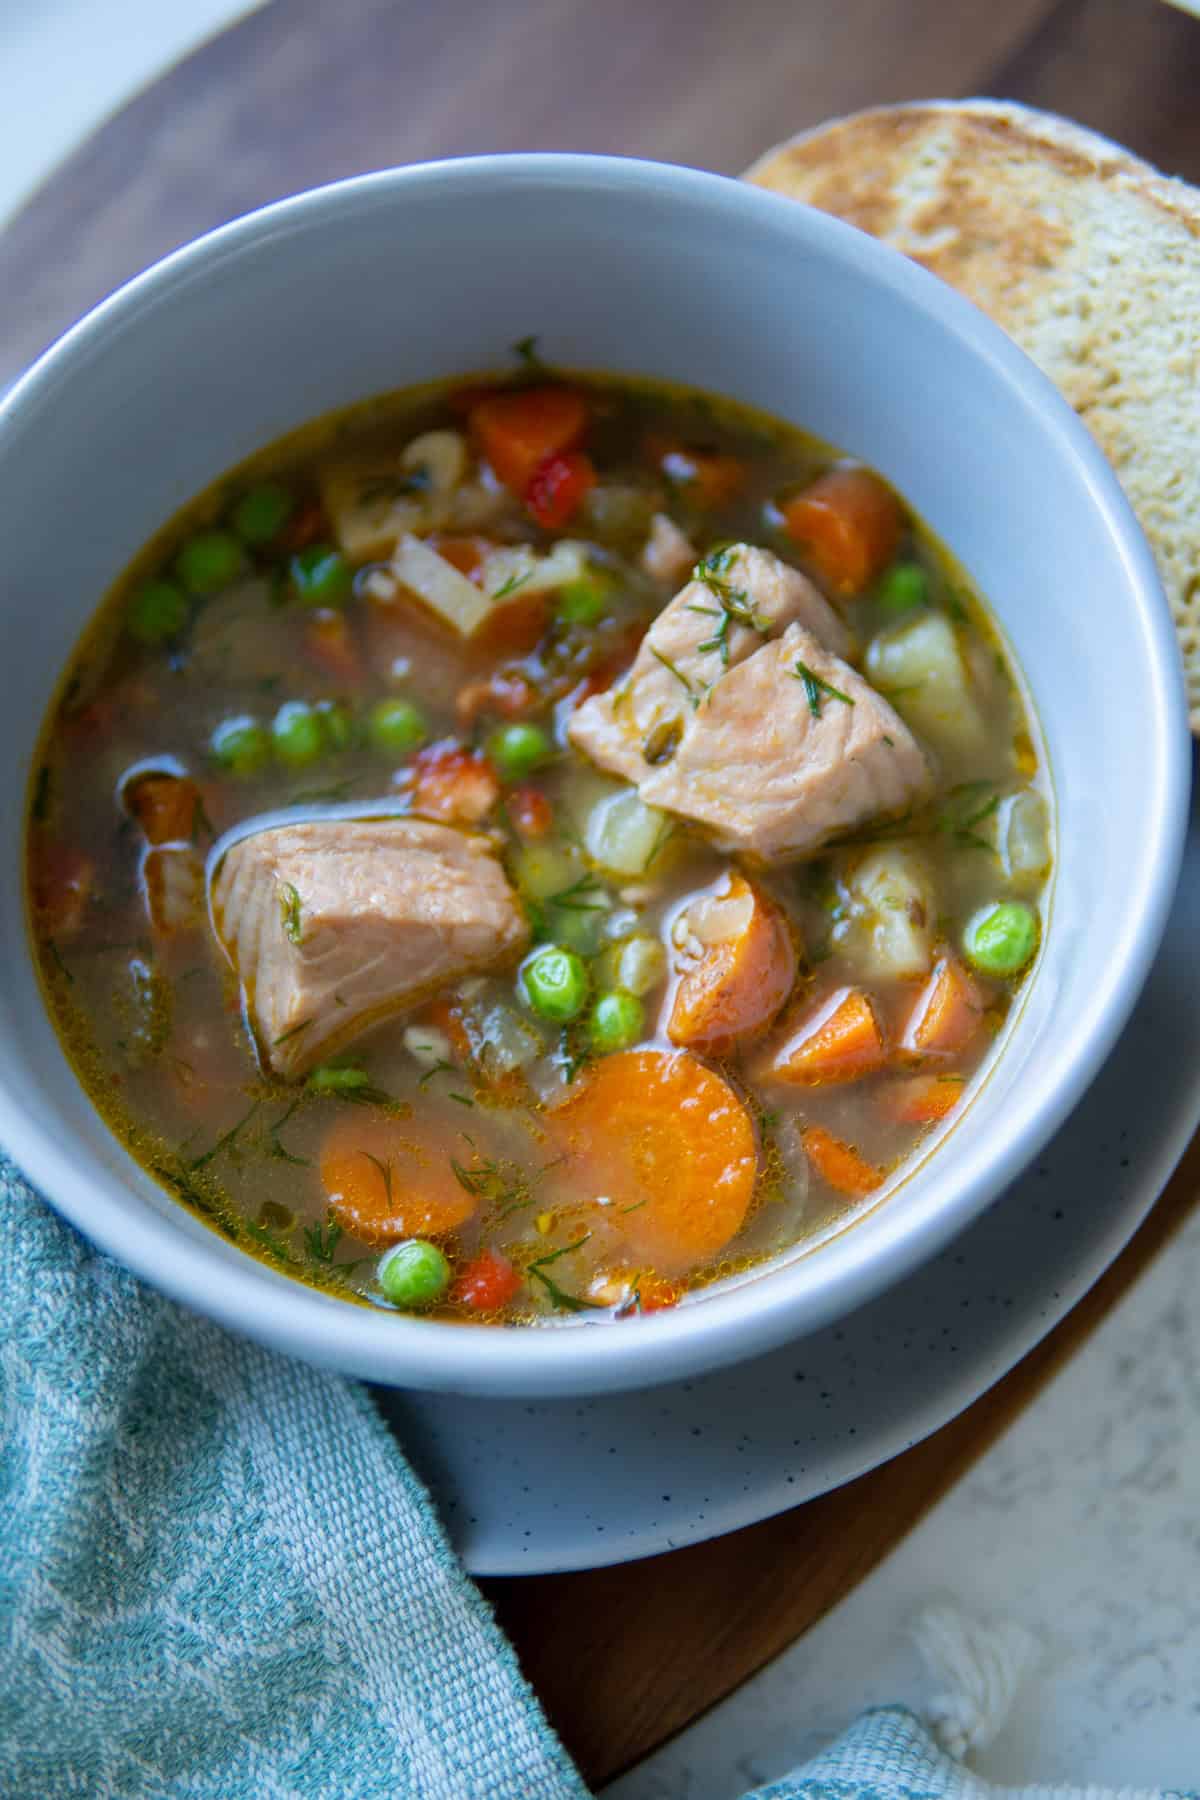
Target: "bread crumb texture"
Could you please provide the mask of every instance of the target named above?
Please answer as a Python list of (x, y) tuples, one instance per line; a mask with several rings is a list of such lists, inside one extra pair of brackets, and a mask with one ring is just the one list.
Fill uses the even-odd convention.
[(893, 245), (963, 292), (1007, 331), (1067, 396), (1114, 466), (1155, 552), (1182, 649), (1193, 733), (1200, 730), (1200, 191), (1165, 176), (1106, 139), (1057, 117), (1006, 103), (972, 100), (924, 103), (867, 111), (820, 127), (768, 152), (747, 173), (748, 180), (836, 215)]

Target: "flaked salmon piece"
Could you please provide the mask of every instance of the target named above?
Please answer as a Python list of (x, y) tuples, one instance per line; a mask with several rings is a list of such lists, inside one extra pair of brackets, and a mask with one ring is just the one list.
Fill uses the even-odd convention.
[(425, 819), (402, 818), (308, 820), (258, 831), (233, 843), (211, 878), (210, 909), (216, 935), (238, 974), (247, 1013), (265, 1066), (283, 1077), (300, 1076), (380, 1022), (424, 1000), (445, 984), (513, 959), (528, 941), (528, 927), (489, 838)]
[(812, 854), (827, 842), (877, 819), (898, 816), (928, 797), (933, 782), (929, 765), (915, 738), (885, 698), (848, 664), (828, 653), (804, 627), (795, 624), (724, 676), (697, 710), (673, 757), (644, 773), (639, 790), (646, 803), (681, 815), (706, 829), (717, 847), (769, 864)]
[(610, 690), (587, 700), (575, 712), (568, 732), (573, 743), (601, 767), (638, 784), (651, 766), (669, 759), (707, 695), (794, 622), (803, 626), (830, 651), (842, 655), (849, 649), (849, 634), (839, 617), (810, 580), (770, 551), (738, 543), (710, 554), (649, 628), (628, 674)]

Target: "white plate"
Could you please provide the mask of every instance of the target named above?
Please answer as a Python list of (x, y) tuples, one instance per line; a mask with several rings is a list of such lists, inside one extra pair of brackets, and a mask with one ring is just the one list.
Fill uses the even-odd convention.
[(904, 1284), (832, 1328), (763, 1358), (712, 1376), (631, 1394), (541, 1403), (375, 1391), (379, 1404), (432, 1488), (458, 1550), (473, 1573), (495, 1575), (575, 1569), (643, 1557), (749, 1525), (853, 1479), (938, 1429), (988, 1389), (1060, 1320), (1113, 1260), (1152, 1207), (1200, 1119), (1200, 792), (1194, 794), (1183, 876), (1161, 952), (1130, 1025), (1097, 1082), (1041, 1158), (956, 1244)]

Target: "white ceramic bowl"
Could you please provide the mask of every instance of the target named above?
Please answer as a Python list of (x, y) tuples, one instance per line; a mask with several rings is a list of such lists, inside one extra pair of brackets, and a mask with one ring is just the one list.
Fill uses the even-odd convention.
[[(626, 160), (551, 155), (488, 158), (385, 172), (303, 195), (231, 224), (168, 258), (96, 309), (44, 357), (0, 409), (4, 654), (0, 664), (0, 751), (10, 776), (0, 797), (0, 1139), (54, 1204), (103, 1248), (180, 1301), (282, 1350), (383, 1382), (483, 1393), (580, 1393), (673, 1379), (762, 1351), (845, 1313), (925, 1259), (1001, 1194), (1079, 1098), (1121, 1030), (1157, 948), (1180, 856), (1190, 761), (1177, 653), (1151, 558), (1113, 475), (1073, 413), (1027, 359), (973, 308), (903, 258), (827, 216), (705, 173)], [(121, 566), (180, 504), (250, 452), (311, 417), (377, 391), (504, 362), (508, 345), (534, 331), (555, 363), (663, 376), (728, 394), (806, 426), (886, 473), (980, 582), (1017, 652), (1045, 730), (1059, 812), (1057, 879), (1041, 966), (1005, 1049), (961, 1124), (891, 1199), (836, 1240), (677, 1311), (625, 1324), (538, 1331), (477, 1330), (362, 1310), (307, 1289), (244, 1256), (174, 1203), (130, 1160), (95, 1114), (57, 1046), (30, 966), (21, 899), (22, 796), (36, 730), (72, 644)]]

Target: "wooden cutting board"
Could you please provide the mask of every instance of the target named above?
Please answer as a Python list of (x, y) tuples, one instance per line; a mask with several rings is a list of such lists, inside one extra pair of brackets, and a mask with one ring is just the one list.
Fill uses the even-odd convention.
[[(838, 6), (798, 7), (793, 0), (603, 0), (444, 0), (436, 7), (385, 0), (278, 0), (198, 51), (123, 109), (61, 167), (0, 238), (0, 385), (112, 287), (182, 241), (272, 198), (384, 164), (491, 150), (568, 148), (649, 156), (736, 173), (772, 142), (838, 113), (893, 100), (986, 93), (1060, 111), (1123, 142), (1169, 171), (1200, 182), (1200, 24), (1154, 0), (906, 0), (839, 0)], [(1133, 1283), (1193, 1207), (1200, 1187), (1199, 1141), (1133, 1245), (1074, 1312), (999, 1385), (935, 1437), (847, 1487), (769, 1522), (706, 1544), (621, 1568), (484, 1584), (555, 1724), (593, 1785), (627, 1767), (737, 1686), (851, 1590), (1023, 1409)]]

